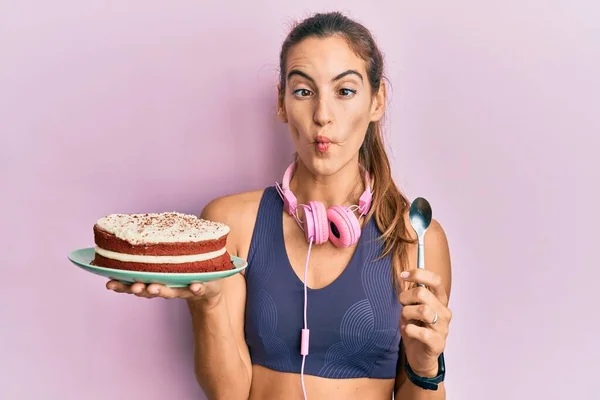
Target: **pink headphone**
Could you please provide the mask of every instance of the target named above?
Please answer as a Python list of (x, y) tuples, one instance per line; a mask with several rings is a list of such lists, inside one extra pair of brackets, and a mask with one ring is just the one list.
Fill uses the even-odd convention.
[[(296, 164), (294, 161), (284, 173), (281, 186), (276, 184), (278, 191), (284, 202), (284, 208), (290, 215), (294, 217), (299, 225), (304, 231), (307, 242), (312, 238), (315, 244), (324, 244), (328, 239), (337, 247), (348, 247), (357, 243), (361, 234), (359, 218), (367, 214), (370, 208), (372, 200), (371, 183), (369, 173), (361, 166), (364, 173), (365, 189), (359, 199), (359, 204), (348, 207), (335, 205), (327, 209), (320, 201), (310, 201), (307, 205), (297, 205), (297, 199), (289, 187)], [(300, 221), (297, 215), (297, 210), (299, 206), (304, 208), (304, 221)], [(355, 210), (359, 210), (359, 216), (354, 215)]]

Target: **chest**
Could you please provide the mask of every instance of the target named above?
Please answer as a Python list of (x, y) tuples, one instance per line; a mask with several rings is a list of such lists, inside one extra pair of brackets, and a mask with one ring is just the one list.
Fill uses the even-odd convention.
[(304, 276), (306, 272), (306, 283), (309, 288), (314, 289), (321, 289), (331, 284), (341, 276), (352, 260), (356, 249), (356, 245), (346, 248), (337, 248), (329, 242), (318, 245), (312, 245), (310, 249), (310, 255), (308, 258), (308, 270), (305, 271), (309, 246), (306, 240), (303, 232), (292, 218), (284, 218), (283, 225), (283, 235), (285, 252), (289, 261), (289, 265), (300, 281), (304, 282)]

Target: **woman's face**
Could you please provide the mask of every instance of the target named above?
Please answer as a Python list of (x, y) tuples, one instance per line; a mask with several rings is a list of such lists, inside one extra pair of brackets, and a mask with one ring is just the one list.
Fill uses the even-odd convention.
[(287, 56), (286, 89), (278, 104), (280, 118), (289, 125), (293, 141), (301, 161), (315, 175), (330, 175), (336, 172), (352, 161), (358, 161), (358, 153), (370, 122), (382, 118), (385, 101), (385, 93), (383, 86), (375, 97), (368, 81), (365, 61), (358, 57), (350, 48), (344, 38), (335, 36), (324, 39), (308, 38), (291, 48)]

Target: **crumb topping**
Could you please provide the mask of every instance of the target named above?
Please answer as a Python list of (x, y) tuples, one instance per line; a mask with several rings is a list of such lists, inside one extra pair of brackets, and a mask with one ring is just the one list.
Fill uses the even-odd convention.
[(174, 212), (165, 212), (163, 213), (129, 214), (111, 214), (102, 218), (97, 221), (98, 227), (120, 238), (133, 244), (172, 242), (184, 242), (214, 240), (220, 238), (229, 232), (229, 227), (225, 224), (219, 222), (206, 220), (193, 215)]

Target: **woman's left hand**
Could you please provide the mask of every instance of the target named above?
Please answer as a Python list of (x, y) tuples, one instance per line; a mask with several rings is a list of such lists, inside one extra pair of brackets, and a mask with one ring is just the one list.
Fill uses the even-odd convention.
[(448, 307), (448, 297), (441, 278), (432, 271), (424, 269), (416, 269), (402, 272), (401, 276), (404, 281), (423, 284), (427, 287), (420, 287), (416, 286), (400, 294), (400, 301), (403, 306), (401, 322), (401, 330), (407, 361), (414, 372), (419, 376), (428, 377), (436, 376), (438, 372), (438, 357), (444, 351), (449, 330), (449, 324), (453, 314)]

